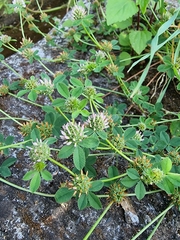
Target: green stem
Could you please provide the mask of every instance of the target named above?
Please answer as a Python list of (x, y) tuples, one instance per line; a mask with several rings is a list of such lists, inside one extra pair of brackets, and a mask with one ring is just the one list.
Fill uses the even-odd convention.
[(19, 52), (14, 46), (9, 43), (8, 42), (8, 46), (7, 44), (3, 44), (3, 46), (4, 46), (12, 51), (16, 52), (17, 54)]
[(17, 97), (17, 95), (11, 93), (7, 93), (10, 95), (23, 101), (38, 107), (42, 108), (43, 106), (43, 105), (38, 104), (34, 102), (32, 102), (29, 100), (25, 99), (21, 97)]
[(20, 77), (20, 79), (23, 77), (10, 66), (9, 67), (9, 63), (8, 65), (5, 61), (0, 62), (3, 64), (14, 73), (16, 74), (14, 75), (18, 75), (16, 76)]
[[(15, 118), (13, 119), (24, 121), (32, 121), (30, 119), (20, 118)], [(0, 120), (9, 120), (9, 117), (0, 117)]]
[(51, 70), (46, 67), (44, 63), (40, 60), (37, 61), (50, 73), (53, 77), (54, 75), (54, 74)]
[(87, 240), (90, 236), (94, 230), (100, 222), (110, 208), (112, 206), (113, 202), (110, 202), (103, 212), (99, 217), (95, 223), (93, 225), (89, 231), (83, 239), (83, 240)]
[(170, 119), (159, 121), (161, 122), (157, 122), (154, 124), (158, 125), (156, 124), (168, 123), (169, 122), (180, 121), (180, 119), (178, 118), (174, 119), (172, 119), (168, 120)]
[(28, 189), (21, 187), (15, 184), (11, 183), (10, 182), (5, 180), (6, 179), (0, 178), (0, 181), (8, 185), (20, 190), (34, 194), (46, 197), (53, 197), (56, 195), (52, 194), (48, 194), (40, 192), (32, 192)]
[(28, 12), (35, 13), (35, 14), (38, 13), (47, 13), (55, 11), (60, 10), (66, 7), (67, 4), (64, 4), (64, 5), (57, 7), (44, 10), (41, 11), (37, 10), (33, 10), (27, 7), (26, 8)]
[(162, 216), (166, 214), (174, 205), (171, 205), (167, 208), (156, 217), (148, 224), (139, 232), (130, 240), (135, 240), (136, 239), (148, 228), (156, 221)]
[(100, 180), (103, 182), (107, 182), (115, 180), (123, 177), (127, 175), (127, 173), (126, 173), (119, 175), (112, 178)]
[(110, 196), (108, 195), (95, 195), (99, 198), (108, 198)]
[(20, 20), (21, 30), (23, 38), (25, 39), (24, 29), (23, 28), (22, 17), (22, 13), (23, 12), (19, 11)]
[[(56, 107), (56, 110), (68, 121), (66, 122), (70, 122), (70, 121), (67, 117), (62, 111), (59, 107)], [(53, 99), (51, 95), (49, 95), (49, 99), (50, 99), (52, 103), (53, 101)]]
[[(82, 25), (84, 29), (84, 30), (88, 36), (96, 46), (100, 49), (102, 49), (101, 45), (99, 44), (95, 37), (90, 30), (88, 31), (84, 25), (82, 23)], [(91, 34), (89, 33), (91, 32)]]
[(21, 147), (21, 145), (26, 143), (32, 141), (31, 139), (26, 141), (25, 141), (14, 144), (7, 145), (5, 146), (1, 146), (0, 149), (1, 150), (9, 148), (17, 148), (18, 146), (18, 149), (20, 145)]
[[(146, 192), (145, 195), (153, 194), (156, 193), (164, 191), (160, 189), (159, 189), (158, 190), (150, 191)], [(132, 196), (136, 196), (136, 194), (134, 193), (127, 193), (129, 194), (124, 194), (124, 196), (128, 196), (128, 197)]]
[(164, 218), (166, 214), (166, 212), (165, 212), (160, 219), (155, 227), (152, 232), (147, 239), (147, 240), (151, 240), (151, 239), (158, 228)]
[(2, 113), (7, 117), (9, 118), (7, 119), (10, 119), (18, 124), (18, 125), (23, 126), (23, 124), (22, 124), (14, 118), (10, 116), (10, 115), (6, 113), (2, 110), (0, 109), (1, 114)]
[(71, 174), (69, 175), (75, 176), (75, 175), (72, 171), (62, 164), (53, 159), (54, 158), (49, 157), (48, 160), (53, 163), (57, 165), (69, 173)]
[(125, 158), (125, 159), (131, 163), (133, 163), (133, 160), (132, 160), (124, 154), (123, 155), (122, 151), (119, 151), (107, 138), (106, 141), (111, 147), (113, 149), (120, 155)]

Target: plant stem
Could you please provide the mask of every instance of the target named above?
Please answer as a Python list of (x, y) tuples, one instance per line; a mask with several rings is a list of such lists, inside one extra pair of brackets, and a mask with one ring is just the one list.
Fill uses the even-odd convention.
[[(70, 122), (70, 121), (58, 106), (57, 108), (56, 106), (56, 110), (68, 121), (66, 122)], [(53, 99), (51, 95), (49, 95), (49, 99), (50, 99), (52, 103), (53, 101)]]
[(131, 163), (133, 163), (133, 160), (132, 160), (124, 154), (123, 155), (122, 151), (119, 151), (110, 141), (106, 139), (106, 141), (111, 147), (113, 149), (120, 155), (125, 158), (125, 159)]
[(87, 240), (90, 236), (94, 230), (100, 222), (110, 208), (113, 203), (114, 202), (110, 202), (103, 212), (99, 217), (95, 223), (93, 225), (89, 231), (83, 239), (83, 240)]
[(23, 97), (19, 97), (16, 95), (11, 93), (7, 93), (10, 95), (23, 101), (36, 106), (41, 108), (44, 106), (37, 103), (33, 102), (30, 101), (30, 100), (22, 98)]
[(71, 174), (69, 175), (75, 176), (75, 175), (72, 171), (62, 164), (53, 159), (54, 158), (49, 157), (48, 160), (53, 163), (57, 165), (69, 173)]
[[(92, 33), (89, 28), (88, 31), (85, 26), (82, 24), (82, 25), (84, 29), (84, 30), (88, 36), (96, 46), (100, 49), (102, 49), (102, 48), (98, 41), (97, 41), (95, 37)], [(91, 34), (89, 33), (91, 32)]]
[(152, 232), (149, 236), (147, 240), (151, 240), (151, 239), (158, 228), (164, 218), (166, 214), (166, 212), (165, 212), (160, 219), (155, 227)]
[(156, 221), (162, 216), (166, 214), (174, 205), (169, 205), (169, 207), (168, 207), (156, 217), (148, 224), (140, 231), (130, 240), (135, 240), (136, 239), (148, 228)]
[(5, 180), (6, 179), (0, 178), (0, 181), (8, 185), (20, 190), (34, 194), (46, 197), (52, 197), (56, 196), (53, 194), (48, 194), (40, 192), (32, 192), (28, 189), (21, 187), (15, 184)]
[(53, 77), (54, 75), (54, 74), (51, 70), (46, 67), (44, 63), (40, 60), (37, 61), (50, 73)]
[(108, 198), (110, 196), (108, 195), (95, 195), (99, 198)]
[(112, 181), (118, 179), (127, 175), (127, 173), (126, 173), (119, 175), (112, 178), (100, 180), (103, 182), (107, 182)]
[(25, 40), (24, 27), (23, 29), (22, 17), (22, 13), (20, 9), (19, 14), (20, 18), (20, 22), (21, 28), (22, 36)]
[(9, 115), (2, 110), (0, 109), (1, 114), (2, 113), (7, 117), (18, 124), (18, 125), (22, 126), (24, 125), (19, 122), (14, 118)]
[(15, 148), (19, 147), (19, 145), (22, 147), (21, 145), (26, 143), (32, 141), (31, 139), (29, 140), (17, 143), (4, 146), (1, 146), (0, 149), (1, 150), (9, 148)]
[(10, 64), (7, 64), (4, 60), (0, 62), (3, 64), (14, 73), (16, 74), (14, 75), (16, 75), (21, 78), (22, 78), (22, 76), (12, 68), (10, 68), (12, 67), (8, 65)]

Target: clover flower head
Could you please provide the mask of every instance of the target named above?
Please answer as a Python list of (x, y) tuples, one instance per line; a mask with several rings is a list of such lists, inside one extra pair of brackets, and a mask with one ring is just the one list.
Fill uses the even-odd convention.
[(0, 86), (0, 96), (6, 96), (4, 95), (8, 94), (9, 90), (8, 86), (3, 84), (1, 85)]
[(136, 131), (134, 138), (135, 140), (142, 141), (144, 140), (143, 135), (140, 131)]
[(7, 35), (1, 35), (0, 38), (0, 42), (1, 40), (3, 44), (4, 43), (5, 44), (10, 42), (11, 41), (11, 37)]
[(34, 54), (34, 52), (31, 48), (27, 48), (23, 50), (22, 53), (23, 57), (24, 57), (28, 59), (32, 58)]
[(105, 52), (101, 50), (98, 50), (97, 52), (96, 50), (95, 57), (99, 58), (98, 57), (102, 59), (105, 59), (106, 57)]
[(27, 90), (31, 90), (37, 87), (38, 85), (37, 80), (34, 78), (32, 77), (28, 80), (26, 80), (25, 85), (25, 89)]
[(53, 93), (54, 89), (54, 85), (50, 79), (46, 79), (42, 80), (40, 78), (38, 86), (39, 85), (47, 87), (46, 88), (46, 90), (42, 90), (42, 94), (43, 93), (46, 95), (51, 95)]
[(85, 88), (83, 92), (86, 96), (88, 98), (92, 98), (97, 94), (96, 89), (94, 86), (89, 86), (85, 87)]
[(22, 48), (23, 47), (32, 47), (33, 43), (31, 39), (30, 38), (26, 39), (28, 38), (22, 38), (22, 42), (20, 42)]
[(106, 68), (108, 73), (111, 74), (117, 73), (119, 69), (117, 65), (113, 64), (109, 64)]
[(101, 131), (109, 127), (110, 120), (110, 116), (107, 115), (107, 113), (102, 112), (100, 113), (92, 114), (85, 123), (86, 126), (93, 129), (95, 131)]
[(139, 130), (144, 131), (146, 130), (146, 124), (142, 122), (139, 122), (138, 125)]
[(64, 144), (64, 145), (68, 145), (72, 144), (76, 147), (80, 141), (81, 142), (86, 136), (84, 130), (84, 125), (81, 125), (79, 121), (79, 123), (73, 122), (68, 122), (68, 123), (62, 126), (62, 128), (60, 138), (65, 141)]
[(72, 9), (72, 16), (73, 20), (83, 19), (86, 15), (86, 11), (85, 8), (84, 8), (81, 6), (75, 5)]
[(80, 102), (81, 101), (77, 98), (72, 96), (72, 97), (67, 98), (65, 102), (65, 110), (70, 113), (71, 113), (79, 108)]
[(30, 149), (30, 157), (33, 161), (38, 162), (45, 162), (50, 156), (50, 149), (47, 143), (46, 142), (45, 140), (43, 143), (41, 139), (34, 142), (33, 141), (33, 145)]
[(81, 63), (79, 67), (78, 72), (80, 72), (84, 74), (87, 74), (93, 71), (97, 66), (95, 62), (86, 61), (85, 63)]
[(164, 177), (164, 175), (163, 171), (158, 168), (148, 168), (150, 169), (145, 169), (142, 176), (141, 177), (146, 184), (151, 184), (149, 185), (156, 184), (162, 181)]
[(113, 48), (113, 46), (111, 42), (104, 40), (106, 41), (101, 42), (101, 46), (104, 51), (106, 52), (110, 52)]
[(22, 9), (20, 8), (25, 8), (26, 6), (25, 1), (23, 0), (13, 0), (12, 3), (13, 4), (17, 6), (14, 8), (14, 10), (16, 13)]

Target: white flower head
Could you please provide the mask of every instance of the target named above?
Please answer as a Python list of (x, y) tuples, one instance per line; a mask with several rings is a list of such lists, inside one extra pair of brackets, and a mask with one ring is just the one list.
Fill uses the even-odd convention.
[(67, 124), (63, 125), (61, 132), (61, 134), (60, 138), (65, 141), (64, 144), (64, 145), (68, 145), (72, 144), (76, 147), (80, 141), (81, 142), (84, 138), (88, 137), (85, 134), (84, 129), (84, 125), (81, 125), (79, 121), (79, 123), (73, 122), (68, 122)]
[(108, 128), (109, 126), (109, 122), (110, 124), (111, 117), (107, 115), (107, 113), (102, 112), (100, 113), (92, 114), (85, 123), (86, 126), (93, 129), (95, 131), (101, 131)]
[(97, 50), (99, 51), (96, 51), (95, 56), (101, 58), (101, 59), (105, 59), (106, 57), (105, 52), (101, 50)]
[(142, 131), (136, 131), (135, 136), (134, 134), (134, 139), (139, 141), (143, 141), (144, 140), (143, 135), (141, 132)]
[(51, 80), (52, 79), (47, 79), (47, 78), (43, 80), (40, 79), (39, 82), (39, 84), (37, 85), (41, 86), (45, 86), (46, 88), (46, 90), (42, 90), (42, 94), (43, 93), (46, 95), (51, 95), (53, 93), (54, 89), (54, 85)]
[(22, 7), (23, 8), (26, 8), (26, 5), (24, 0), (13, 0), (12, 3), (12, 4), (16, 5), (14, 9), (14, 10), (16, 13), (20, 11)]
[(11, 41), (11, 37), (7, 35), (1, 35), (0, 37), (0, 41), (1, 41), (5, 44), (10, 42)]
[(72, 19), (75, 20), (82, 19), (86, 16), (86, 12), (85, 8), (84, 8), (81, 6), (75, 5), (72, 9)]
[(45, 162), (50, 156), (50, 149), (47, 143), (45, 142), (47, 141), (42, 142), (41, 138), (39, 141), (37, 138), (36, 142), (33, 142), (33, 146), (29, 148), (31, 149), (30, 152), (30, 157), (33, 161), (38, 162)]

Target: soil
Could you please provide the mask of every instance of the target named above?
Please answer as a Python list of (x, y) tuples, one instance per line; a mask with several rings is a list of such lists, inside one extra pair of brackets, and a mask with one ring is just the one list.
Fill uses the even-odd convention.
[[(57, 204), (53, 198), (44, 197), (19, 190), (10, 186), (0, 182), (0, 240), (6, 239), (7, 240), (47, 240), (51, 239), (58, 240), (82, 240), (90, 228), (104, 210), (96, 210), (89, 208), (82, 211), (78, 210), (76, 201), (73, 198), (70, 202), (63, 204)], [(164, 193), (158, 193), (151, 195), (147, 195), (143, 200), (139, 201), (134, 197), (126, 198), (121, 205), (113, 205), (97, 227), (89, 239), (92, 240), (129, 240), (148, 223), (152, 220), (168, 206), (170, 201), (169, 197)], [(18, 117), (34, 119), (41, 121), (44, 114), (39, 107), (34, 106), (8, 95), (0, 98), (0, 108), (13, 117)], [(155, 240), (180, 240), (180, 217), (179, 212), (176, 208), (172, 208), (167, 214), (152, 239)], [(11, 150), (10, 155), (17, 158), (15, 165), (11, 168), (12, 174), (7, 180), (22, 187), (28, 188), (28, 183), (22, 180), (23, 175), (30, 169), (32, 163), (28, 156), (28, 152), (22, 149)], [(40, 64), (34, 63), (31, 65), (16, 53), (5, 60), (22, 75), (27, 78), (33, 74), (38, 78), (43, 70)], [(53, 194), (57, 191), (60, 184), (66, 180), (69, 176), (67, 173), (48, 162), (48, 170), (53, 173), (54, 180), (50, 182), (43, 182), (39, 191)], [(114, 164), (118, 168), (120, 172), (124, 172), (125, 167), (127, 163), (122, 158), (112, 159), (105, 157), (97, 160), (98, 173), (106, 177), (109, 164)], [(20, 142), (23, 138), (19, 131), (17, 124), (10, 120), (0, 120), (0, 132), (5, 136), (13, 136), (16, 142)], [(179, 96), (171, 84), (170, 88), (173, 90), (168, 90), (165, 98), (169, 109), (173, 106), (174, 111), (180, 111)], [(45, 40), (41, 40), (35, 46), (39, 51), (42, 57), (47, 56), (50, 58), (59, 54), (58, 49), (47, 45)], [(0, 67), (0, 85), (5, 77), (11, 82), (18, 80), (17, 76), (1, 64)], [(120, 103), (124, 101), (117, 96), (108, 96), (105, 103), (108, 105), (115, 101)], [(49, 63), (48, 66), (52, 72), (63, 70), (64, 66), (60, 64), (53, 65)], [(96, 81), (94, 78), (94, 85), (101, 83), (104, 88), (108, 85), (107, 80), (100, 76)], [(142, 240), (146, 240), (155, 226), (155, 224), (137, 239)], [(68, 43), (57, 35), (56, 42), (66, 47)], [(49, 103), (48, 99), (42, 97), (38, 99), (38, 103), (48, 105)], [(5, 160), (4, 156), (0, 155), (0, 164)], [(64, 163), (71, 165), (71, 158)], [(107, 202), (103, 201), (103, 207), (107, 206)], [(114, 82), (112, 88), (118, 86)], [(69, 14), (67, 14), (65, 19), (69, 18)], [(0, 117), (4, 117), (1, 113)], [(136, 69), (137, 73), (140, 70)]]

